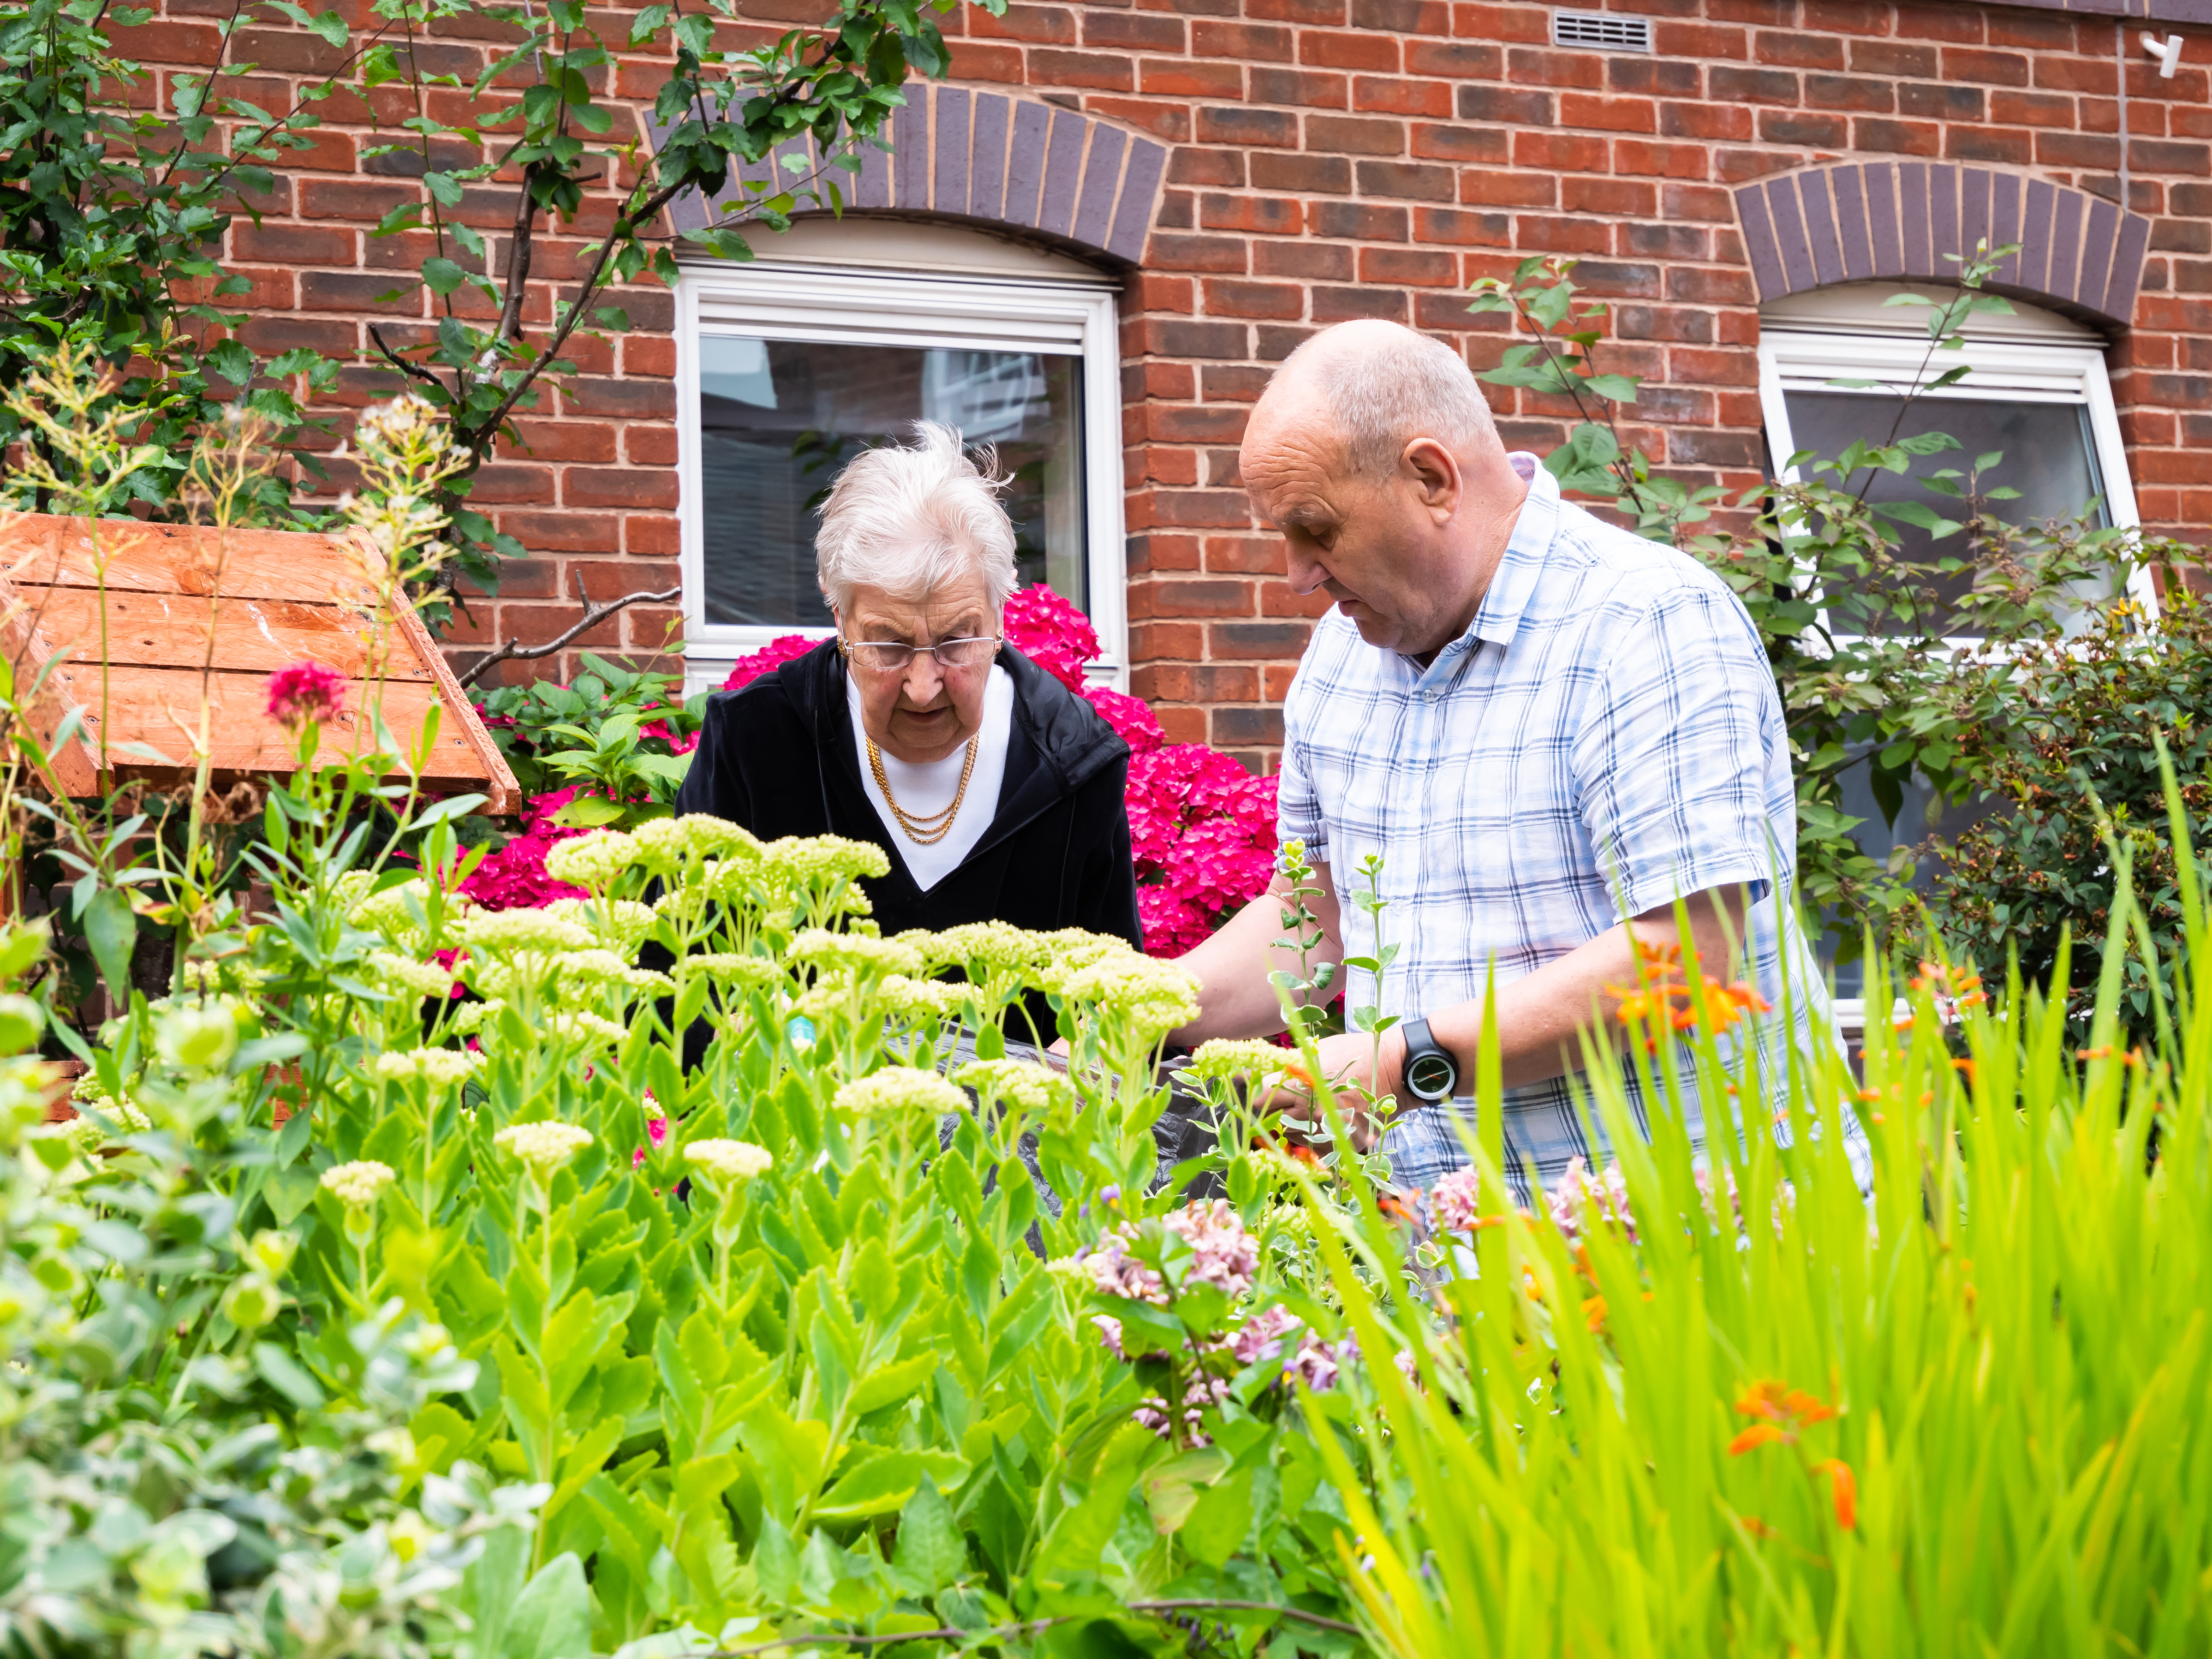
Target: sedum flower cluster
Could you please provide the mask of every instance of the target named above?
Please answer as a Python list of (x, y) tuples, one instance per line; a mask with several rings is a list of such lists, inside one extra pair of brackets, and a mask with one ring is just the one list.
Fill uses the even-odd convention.
[(392, 1184), (397, 1176), (390, 1166), (374, 1160), (360, 1160), (336, 1165), (324, 1171), (319, 1183), (349, 1210), (364, 1211), (374, 1206), (385, 1189)]
[(774, 1165), (773, 1154), (757, 1145), (732, 1139), (705, 1139), (691, 1142), (683, 1149), (683, 1157), (695, 1172), (717, 1190), (726, 1190), (763, 1174)]
[(466, 1081), (483, 1063), (483, 1054), (467, 1050), (427, 1048), (387, 1051), (377, 1056), (374, 1069), (380, 1078), (394, 1083), (421, 1079), (445, 1088)]
[(494, 1135), (495, 1146), (521, 1162), (532, 1176), (543, 1182), (569, 1163), (593, 1143), (592, 1134), (578, 1126), (553, 1121), (508, 1125)]
[(842, 1114), (861, 1118), (891, 1117), (911, 1111), (939, 1117), (965, 1110), (969, 1103), (963, 1091), (934, 1071), (893, 1066), (840, 1086), (834, 1098), (834, 1106)]
[(1068, 1078), (1051, 1067), (1034, 1062), (1001, 1058), (971, 1061), (954, 1074), (954, 1081), (976, 1091), (980, 1097), (1005, 1103), (1028, 1115), (1042, 1115), (1073, 1107), (1077, 1097)]

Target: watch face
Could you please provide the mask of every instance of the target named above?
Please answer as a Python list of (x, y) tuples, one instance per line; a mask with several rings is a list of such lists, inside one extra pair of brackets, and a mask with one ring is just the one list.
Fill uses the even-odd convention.
[(1455, 1082), (1455, 1068), (1449, 1059), (1442, 1054), (1432, 1051), (1420, 1054), (1412, 1058), (1407, 1067), (1406, 1079), (1409, 1090), (1419, 1098), (1433, 1101), (1448, 1097)]

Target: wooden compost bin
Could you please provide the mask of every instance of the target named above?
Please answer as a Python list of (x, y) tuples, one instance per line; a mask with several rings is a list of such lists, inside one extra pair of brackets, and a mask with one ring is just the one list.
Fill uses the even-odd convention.
[[(418, 617), (403, 604), (383, 617), (363, 560), (347, 539), (329, 535), (16, 514), (0, 518), (0, 647), (25, 685), (46, 660), (63, 652), (28, 716), (46, 744), (70, 708), (83, 709), (83, 736), (55, 757), (58, 781), (70, 796), (99, 794), (100, 771), (163, 787), (190, 781), (204, 681), (212, 714), (209, 732), (214, 787), (258, 775), (287, 775), (297, 769), (296, 741), (266, 710), (267, 681), (276, 670), (307, 659), (346, 678), (345, 714), (321, 729), (317, 763), (337, 763), (372, 742), (364, 720), (380, 693), (383, 719), (397, 745), (411, 754), (432, 706), (442, 708), (437, 742), (420, 782), (434, 793), (483, 793), (488, 813), (515, 812), (521, 799), (514, 777)], [(105, 556), (108, 724), (102, 732), (100, 582), (95, 578), (95, 532)], [(368, 680), (373, 652), (382, 655), (381, 685)]]

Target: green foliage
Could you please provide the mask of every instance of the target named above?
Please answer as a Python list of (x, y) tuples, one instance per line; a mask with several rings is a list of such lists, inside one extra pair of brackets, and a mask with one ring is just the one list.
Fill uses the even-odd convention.
[(598, 801), (572, 800), (555, 818), (562, 827), (624, 824), (666, 813), (685, 775), (703, 712), (704, 696), (681, 701), (679, 678), (623, 669), (587, 653), (583, 671), (569, 686), (542, 682), (492, 689), (479, 707), (526, 796), (579, 785)]
[(1994, 703), (2001, 714), (1964, 726), (1960, 764), (1984, 783), (1997, 807), (1961, 834), (1931, 845), (1942, 873), (1929, 903), (1934, 923), (1962, 956), (1992, 966), (2015, 952), (2026, 974), (2054, 984), (2068, 935), (2074, 935), (2065, 1008), (2085, 1039), (2094, 994), (2105, 969), (2104, 933), (2114, 908), (2123, 848), (2140, 896), (2135, 910), (2149, 945), (2124, 955), (2122, 1024), (2138, 1033), (2154, 1028), (2157, 1005), (2174, 995), (2170, 967), (2180, 958), (2185, 916), (2178, 845), (2167, 811), (2160, 766), (2170, 759), (2190, 839), (2201, 846), (2212, 829), (2212, 787), (2204, 781), (2212, 750), (2204, 711), (2212, 707), (2212, 611), (2172, 573), (2155, 616), (2127, 601), (2100, 611), (2082, 635), (2030, 641), (2005, 664), (1962, 663), (1957, 673), (1962, 703)]
[[(70, 343), (110, 368), (100, 412), (127, 416), (143, 447), (132, 466), (90, 507), (59, 508), (35, 475), (18, 475), (15, 504), (45, 510), (116, 511), (135, 501), (167, 507), (183, 493), (192, 441), (235, 398), (286, 430), (301, 420), (287, 381), (302, 374), (310, 391), (331, 386), (338, 367), (306, 351), (263, 363), (235, 337), (243, 314), (223, 307), (249, 287), (218, 264), (222, 238), (246, 198), (270, 186), (273, 166), (308, 144), (329, 81), (308, 86), (297, 107), (279, 117), (218, 89), (216, 77), (179, 76), (176, 113), (163, 114), (139, 101), (154, 84), (151, 72), (116, 52), (108, 30), (145, 23), (151, 11), (60, 0), (0, 4), (0, 397), (11, 393), (58, 347)], [(23, 442), (76, 480), (82, 477), (14, 406), (0, 412), (0, 447)], [(264, 473), (258, 505), (264, 514), (283, 509), (283, 483)], [(216, 22), (225, 45), (249, 16), (243, 9)]]
[[(841, 210), (860, 148), (873, 142), (910, 68), (941, 75), (949, 60), (937, 19), (957, 0), (842, 0), (824, 21), (744, 51), (716, 45), (731, 0), (692, 11), (659, 3), (613, 18), (566, 0), (544, 7), (466, 0), (374, 0), (356, 16), (273, 0), (216, 17), (220, 58), (210, 73), (172, 76), (173, 109), (154, 105), (155, 76), (117, 52), (110, 30), (148, 22), (151, 11), (76, 0), (0, 0), (0, 397), (64, 341), (88, 349), (112, 371), (102, 408), (130, 416), (146, 453), (94, 512), (139, 503), (181, 511), (186, 458), (196, 435), (240, 400), (289, 434), (303, 420), (295, 395), (327, 391), (342, 366), (304, 348), (262, 360), (239, 337), (244, 313), (223, 307), (251, 286), (219, 261), (223, 234), (272, 185), (277, 167), (313, 142), (319, 104), (340, 92), (364, 98), (397, 85), (416, 110), (364, 161), (404, 152), (419, 158), (422, 198), (392, 208), (373, 234), (429, 231), (436, 250), (386, 298), (429, 288), (438, 316), (428, 343), (396, 350), (371, 326), (378, 352), (446, 415), (466, 466), (439, 483), (437, 503), (457, 535), (451, 566), (424, 579), (441, 596), (461, 577), (495, 592), (500, 559), (524, 550), (465, 502), (473, 476), (519, 411), (538, 406), (540, 379), (576, 372), (566, 353), (574, 333), (601, 339), (629, 327), (622, 306), (601, 304), (611, 284), (674, 278), (674, 252), (642, 240), (670, 199), (692, 187), (717, 200), (718, 222), (692, 238), (723, 258), (750, 258), (740, 225), (783, 226), (802, 204)], [(548, 227), (577, 221), (587, 187), (633, 179), (605, 234), (580, 249), (580, 275), (541, 337), (525, 337), (526, 292)], [(258, 64), (231, 57), (240, 31), (280, 20), (311, 33), (341, 58), (282, 112), (260, 108)], [(416, 47), (450, 24), (480, 40), (489, 23), (512, 38), (472, 81), (427, 70)], [(644, 61), (662, 66), (653, 112), (669, 130), (650, 165), (641, 168), (629, 108), (606, 101), (614, 81)], [(454, 215), (468, 189), (519, 168), (522, 185), (496, 267), (485, 235)], [(822, 169), (738, 187), (732, 172), (810, 137), (829, 160)], [(287, 480), (269, 470), (256, 478), (259, 515), (287, 516)], [(0, 445), (42, 440), (15, 412), (0, 416)], [(489, 327), (467, 320), (462, 289), (475, 289), (497, 309)], [(25, 504), (52, 511), (46, 489), (21, 478)], [(320, 475), (313, 454), (295, 449), (300, 465)]]
[(270, 1214), (267, 1130), (251, 1127), (265, 1071), (299, 1047), (229, 1002), (137, 1003), (78, 1091), (75, 1122), (46, 1122), (52, 1069), (30, 1054), (49, 1018), (41, 1003), (13, 989), (43, 955), (40, 930), (0, 929), (0, 1650), (13, 1654), (382, 1656), (418, 1651), (422, 1625), (496, 1530), (526, 1526), (535, 1498), (462, 1468), (429, 1486), (404, 1474), (404, 1425), (436, 1399), (471, 1386), (476, 1372), (434, 1329), (392, 1303), (327, 1338), (353, 1388), (336, 1401), (270, 1336), (296, 1316), (285, 1283), (297, 1239)]
[[(1784, 1111), (1746, 1103), (1740, 1135), (1712, 1141), (1709, 1171), (1671, 1106), (1652, 1109), (1648, 1146), (1627, 1103), (1625, 1069), (1695, 1073), (1711, 1127), (1736, 1066), (1705, 1029), (1677, 1045), (1662, 1023), (1621, 1060), (1592, 1047), (1586, 1110), (1621, 1152), (1607, 1179), (1568, 1182), (1532, 1215), (1512, 1206), (1497, 1158), (1477, 1148), (1466, 1234), (1419, 1295), (1377, 1296), (1375, 1267), (1403, 1252), (1397, 1229), (1377, 1223), (1319, 1239), (1363, 1352), (1406, 1351), (1413, 1376), (1371, 1366), (1379, 1408), (1364, 1428), (1384, 1480), (1337, 1461), (1340, 1438), (1317, 1439), (1370, 1563), (1346, 1562), (1375, 1649), (1405, 1659), (1517, 1654), (1940, 1656), (2198, 1651), (2212, 1641), (2205, 1519), (2212, 1503), (2212, 1438), (2194, 1405), (2212, 1381), (2205, 1255), (2212, 1244), (2212, 982), (2203, 872), (2180, 836), (2192, 813), (2175, 799), (2172, 881), (2183, 922), (2157, 975), (2173, 994), (2154, 1042), (2133, 1054), (2118, 1046), (2130, 1012), (2122, 959), (2143, 949), (2123, 845), (2084, 1051), (2064, 1008), (2013, 977), (2000, 990), (1935, 963), (1911, 981), (1907, 1029), (1871, 1028), (1860, 1078), (1826, 1044), (1793, 1066)], [(1870, 1198), (1843, 1132), (1856, 1118), (1869, 1135)], [(1893, 989), (1879, 956), (1869, 961), (1869, 1000), (1887, 1008)], [(1495, 1083), (1482, 1090), (1481, 1121), (1497, 1121)]]

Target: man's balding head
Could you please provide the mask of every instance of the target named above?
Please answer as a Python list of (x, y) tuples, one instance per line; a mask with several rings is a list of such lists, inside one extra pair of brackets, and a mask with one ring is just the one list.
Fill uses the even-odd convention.
[(1434, 439), (1468, 462), (1504, 453), (1489, 408), (1471, 371), (1458, 354), (1438, 340), (1386, 320), (1364, 319), (1338, 324), (1307, 339), (1277, 370), (1255, 412), (1254, 424), (1295, 412), (1303, 419), (1318, 413), (1334, 432), (1352, 469), (1370, 480), (1395, 471), (1407, 445), (1419, 438)]
[(1369, 643), (1421, 657), (1439, 649), (1468, 626), (1525, 493), (1470, 369), (1449, 347), (1393, 323), (1366, 319), (1337, 325), (1310, 337), (1279, 368), (1250, 416), (1241, 451), (1242, 476), (1257, 512), (1285, 534), (1289, 575), (1297, 592), (1327, 591)]

